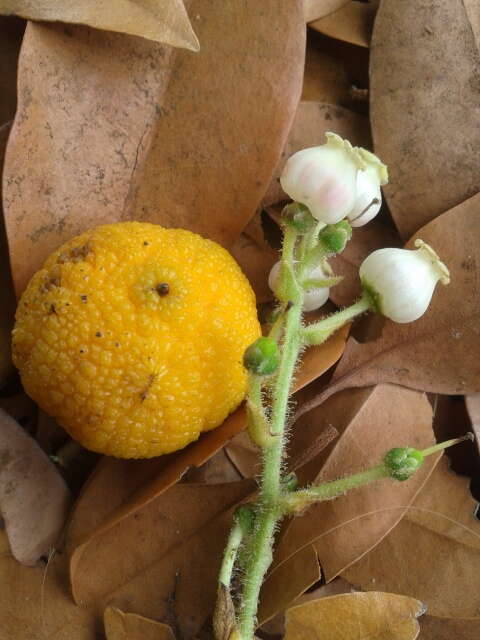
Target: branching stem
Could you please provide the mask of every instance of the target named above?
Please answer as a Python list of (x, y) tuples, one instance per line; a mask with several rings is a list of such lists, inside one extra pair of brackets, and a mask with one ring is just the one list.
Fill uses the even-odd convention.
[[(241, 565), (244, 574), (236, 619), (231, 621), (235, 629), (234, 637), (239, 640), (252, 640), (254, 636), (259, 595), (263, 580), (272, 560), (272, 551), (276, 526), (285, 515), (297, 513), (315, 502), (331, 499), (353, 489), (386, 477), (404, 480), (422, 463), (423, 457), (457, 443), (459, 439), (433, 446), (421, 452), (408, 448), (390, 450), (380, 464), (351, 476), (332, 481), (319, 486), (296, 490), (291, 478), (283, 478), (282, 471), (289, 397), (296, 364), (301, 350), (305, 345), (322, 343), (334, 332), (356, 317), (372, 309), (371, 299), (366, 293), (353, 305), (308, 326), (302, 324), (302, 308), (305, 291), (301, 283), (309, 281), (309, 270), (316, 265), (321, 265), (327, 277), (333, 275), (326, 260), (327, 254), (318, 237), (324, 225), (320, 223), (298, 241), (298, 232), (286, 223), (280, 270), (280, 279), (275, 291), (281, 303), (269, 335), (281, 347), (278, 368), (268, 377), (263, 377), (256, 372), (250, 374), (247, 401), (250, 437), (263, 451), (263, 465), (259, 486), (259, 494), (255, 503), (249, 507), (248, 516), (238, 510), (228, 541), (221, 568), (219, 593), (229, 590), (239, 549), (242, 544)], [(265, 395), (272, 399), (269, 411), (264, 408)], [(332, 278), (330, 284), (339, 279)]]

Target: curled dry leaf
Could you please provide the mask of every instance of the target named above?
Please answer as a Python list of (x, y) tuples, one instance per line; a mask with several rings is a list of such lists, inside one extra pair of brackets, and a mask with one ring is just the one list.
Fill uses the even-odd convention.
[(309, 22), (317, 19), (336, 11), (341, 7), (349, 2), (351, 0), (304, 0), (304, 5), (305, 21)]
[[(450, 270), (451, 282), (448, 286), (438, 285), (434, 292), (431, 305), (425, 315), (415, 322), (407, 324), (397, 324), (386, 320), (381, 336), (377, 340), (362, 344), (350, 337), (342, 359), (336, 369), (330, 385), (309, 403), (305, 403), (299, 412), (304, 412), (320, 403), (331, 394), (343, 388), (369, 385), (381, 382), (388, 382), (433, 392), (448, 394), (468, 394), (480, 392), (480, 361), (478, 354), (480, 315), (480, 293), (478, 275), (480, 260), (480, 193), (444, 214), (421, 229), (416, 235), (432, 246), (439, 254)], [(413, 249), (413, 238), (406, 246)]]
[(4, 639), (27, 640), (92, 640), (96, 637), (94, 616), (88, 611), (75, 605), (65, 586), (66, 582), (65, 558), (57, 555), (50, 559), (47, 566), (28, 568), (20, 565), (9, 553), (7, 539), (5, 533), (0, 531), (0, 589), (2, 596), (0, 600), (1, 633)]
[(221, 583), (218, 588), (216, 603), (213, 615), (212, 624), (214, 632), (214, 636), (215, 640), (230, 640), (235, 627), (235, 609), (230, 589)]
[[(478, 78), (480, 55), (465, 3), (461, 0), (433, 3), (429, 0), (383, 0), (376, 18), (371, 47), (371, 120), (376, 152), (389, 167), (390, 183), (384, 187), (387, 201), (400, 233), (407, 238), (430, 220), (479, 191), (478, 168), (480, 161), (480, 92)], [(478, 14), (478, 3), (471, 3), (472, 13)]]
[(309, 27), (322, 34), (352, 44), (367, 48), (369, 47), (377, 5), (371, 2), (365, 3), (351, 1), (332, 14), (310, 23)]
[(43, 555), (47, 555), (56, 544), (66, 519), (71, 501), (70, 492), (54, 466), (37, 444), (10, 416), (0, 410), (0, 421), (2, 437), (0, 444), (0, 508), (13, 555), (23, 564), (32, 565)]
[(480, 636), (480, 617), (472, 618), (443, 618), (426, 615), (421, 618), (421, 640), (477, 640)]
[(93, 609), (100, 615), (104, 608), (109, 605), (170, 624), (177, 636), (187, 639), (194, 637), (213, 610), (217, 587), (217, 580), (223, 549), (231, 522), (233, 508), (255, 490), (255, 482), (244, 480), (240, 482), (217, 485), (178, 484), (130, 516), (123, 519), (114, 527), (99, 534), (84, 547), (81, 557), (77, 557), (70, 574), (73, 594), (76, 602)]
[[(316, 410), (304, 415), (295, 428), (296, 435), (307, 434), (310, 438), (332, 425), (341, 435), (315, 458), (297, 471), (301, 485), (335, 479), (373, 466), (378, 463), (389, 449), (396, 446), (411, 446), (421, 449), (431, 445), (434, 440), (432, 428), (432, 411), (425, 394), (389, 385), (380, 385), (371, 389), (346, 391), (336, 394)], [(314, 505), (303, 514), (292, 520), (280, 541), (275, 553), (273, 572), (306, 545), (313, 544), (317, 551), (322, 571), (327, 581), (331, 580), (380, 542), (399, 521), (429, 476), (439, 456), (431, 456), (408, 482), (400, 483), (385, 479), (355, 490), (339, 498)]]
[(467, 618), (478, 616), (479, 597), (478, 589), (480, 570), (480, 521), (474, 517), (476, 506), (469, 491), (467, 479), (457, 476), (448, 469), (445, 458), (434, 472), (418, 498), (395, 529), (372, 551), (344, 573), (344, 577), (354, 585), (366, 590), (389, 589), (423, 599), (431, 616)]
[(285, 640), (352, 640), (415, 640), (418, 636), (420, 629), (417, 618), (423, 614), (425, 609), (422, 603), (412, 598), (390, 593), (373, 592), (371, 593), (359, 593), (331, 596), (293, 607), (286, 612), (286, 629)]
[(351, 111), (338, 106), (315, 101), (302, 101), (299, 105), (284, 149), (279, 163), (275, 170), (274, 175), (262, 202), (263, 206), (270, 206), (288, 198), (281, 188), (279, 179), (287, 159), (296, 152), (302, 149), (319, 145), (325, 142), (325, 132), (331, 131), (351, 141), (356, 146), (370, 147), (371, 143), (368, 119)]
[(78, 0), (74, 3), (65, 2), (60, 0), (0, 0), (0, 14), (9, 15), (16, 15), (30, 20), (60, 22), (86, 25), (94, 28), (124, 33), (149, 39), (158, 42), (195, 51), (199, 50), (200, 46), (187, 14), (183, 0), (164, 0), (160, 3), (156, 0), (115, 0), (115, 8), (110, 2), (90, 0)]
[[(0, 306), (1, 310), (0, 317), (0, 386), (2, 386), (12, 369), (10, 344), (11, 340), (10, 332), (13, 325), (15, 302), (8, 258), (8, 252), (1, 203), (1, 198), (2, 192), (0, 179)], [(0, 126), (0, 177), (2, 173), (4, 155), (10, 129), (10, 122)], [(0, 60), (2, 60), (1, 55), (0, 51)]]
[(475, 395), (466, 396), (465, 399), (467, 411), (471, 422), (472, 429), (476, 437), (476, 441), (477, 447), (480, 446), (480, 394), (473, 394)]
[(114, 607), (107, 607), (104, 613), (104, 623), (106, 636), (107, 640), (175, 640), (174, 634), (169, 626), (147, 618), (131, 613), (125, 613), (119, 609)]
[(68, 25), (28, 24), (19, 64), (19, 104), (7, 151), (4, 181), (4, 203), (12, 266), (17, 293), (22, 291), (30, 276), (60, 243), (97, 224), (134, 219), (189, 229), (230, 246), (253, 215), (265, 191), (282, 151), (300, 95), (305, 33), (301, 1), (264, 0), (259, 13), (256, 0), (238, 3), (234, 0), (193, 0), (189, 6), (203, 47), (197, 55), (133, 37)]

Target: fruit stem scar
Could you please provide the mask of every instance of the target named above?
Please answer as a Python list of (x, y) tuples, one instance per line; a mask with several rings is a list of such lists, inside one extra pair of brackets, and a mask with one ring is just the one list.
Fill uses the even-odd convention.
[(163, 282), (156, 285), (155, 290), (161, 297), (168, 295), (170, 289), (168, 283), (164, 282)]

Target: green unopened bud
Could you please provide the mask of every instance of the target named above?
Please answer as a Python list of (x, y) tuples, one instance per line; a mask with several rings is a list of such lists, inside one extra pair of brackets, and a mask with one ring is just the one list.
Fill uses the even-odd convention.
[(294, 202), (284, 207), (282, 214), (282, 220), (283, 224), (293, 227), (299, 234), (305, 234), (311, 231), (317, 223), (316, 219), (312, 215), (306, 206), (298, 202)]
[(280, 359), (280, 353), (276, 341), (268, 337), (260, 337), (247, 348), (244, 354), (243, 361), (245, 368), (252, 373), (263, 376), (272, 374), (278, 367)]
[(406, 447), (404, 448), (394, 448), (387, 452), (384, 458), (384, 462), (385, 466), (389, 472), (390, 477), (400, 481), (408, 480), (418, 469), (422, 465), (424, 458), (422, 452), (410, 447)]
[(347, 243), (351, 239), (352, 233), (352, 229), (350, 225), (346, 220), (343, 220), (334, 225), (328, 225), (319, 233), (319, 242), (329, 254), (337, 254), (343, 251)]

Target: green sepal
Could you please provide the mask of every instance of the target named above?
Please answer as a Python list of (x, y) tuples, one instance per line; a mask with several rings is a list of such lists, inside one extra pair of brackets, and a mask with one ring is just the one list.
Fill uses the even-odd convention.
[(328, 225), (319, 233), (319, 243), (327, 254), (330, 255), (341, 253), (352, 236), (352, 229), (350, 225), (346, 220), (343, 220), (334, 225)]
[(306, 206), (297, 202), (293, 202), (282, 209), (281, 220), (283, 225), (292, 227), (299, 235), (304, 235), (313, 230), (317, 223), (317, 220), (312, 215)]

